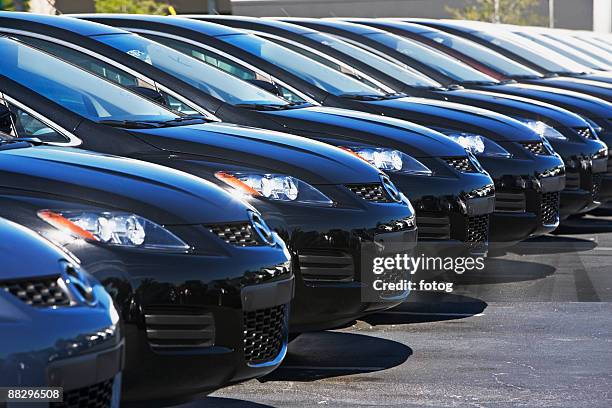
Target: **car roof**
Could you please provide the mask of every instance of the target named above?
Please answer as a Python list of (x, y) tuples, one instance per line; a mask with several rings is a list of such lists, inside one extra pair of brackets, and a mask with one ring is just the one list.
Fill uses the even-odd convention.
[(116, 28), (100, 24), (67, 17), (59, 16), (47, 15), (32, 13), (10, 12), (0, 12), (0, 19), (19, 21), (22, 24), (32, 23), (45, 25), (51, 27), (67, 30), (81, 35), (88, 36), (115, 34), (124, 34), (126, 31)]

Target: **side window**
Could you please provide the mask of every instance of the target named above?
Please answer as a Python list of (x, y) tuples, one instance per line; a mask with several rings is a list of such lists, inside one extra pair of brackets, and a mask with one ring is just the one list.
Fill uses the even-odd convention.
[(8, 106), (13, 115), (17, 137), (34, 137), (46, 142), (65, 143), (69, 141), (68, 139), (53, 129), (20, 108), (9, 103)]
[[(262, 75), (216, 53), (209, 50), (186, 43), (160, 36), (147, 34), (143, 34), (143, 36), (207, 63), (234, 76), (247, 81), (257, 81), (259, 80), (273, 83), (270, 78)], [(305, 102), (305, 100), (286, 88), (279, 84), (275, 84), (280, 92), (280, 96), (291, 102)]]
[(16, 37), (25, 43), (40, 49), (71, 63), (83, 69), (103, 77), (120, 85), (128, 87), (133, 86), (138, 86), (152, 88), (154, 87), (134, 76), (111, 65), (79, 51), (48, 41), (36, 38), (18, 35)]

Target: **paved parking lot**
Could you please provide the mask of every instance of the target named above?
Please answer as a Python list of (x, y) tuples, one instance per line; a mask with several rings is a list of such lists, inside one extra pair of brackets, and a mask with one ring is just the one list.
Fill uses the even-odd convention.
[(391, 311), (368, 317), (345, 329), (304, 335), (290, 344), (288, 357), (280, 369), (261, 382), (253, 381), (227, 388), (181, 408), (212, 407), (366, 407), (373, 406), (422, 407), (611, 407), (612, 400), (612, 218), (589, 218), (573, 220), (557, 235), (545, 237), (494, 259), (494, 271), (482, 276), (464, 276), (458, 279), (455, 293), (442, 295), (413, 293), (411, 301)]

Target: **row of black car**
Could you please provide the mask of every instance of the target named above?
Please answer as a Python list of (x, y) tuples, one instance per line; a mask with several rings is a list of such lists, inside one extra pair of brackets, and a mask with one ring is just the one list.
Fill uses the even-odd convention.
[[(363, 315), (396, 306), (408, 297), (408, 292), (381, 292), (375, 301), (364, 301), (361, 290), (371, 271), (361, 265), (366, 248), (373, 243), (384, 252), (419, 241), (462, 245), (470, 253), (484, 255), (490, 242), (505, 246), (553, 231), (567, 217), (591, 211), (612, 198), (612, 178), (605, 141), (612, 136), (609, 73), (569, 75), (519, 64), (500, 51), (459, 36), (473, 34), (470, 25), (439, 21), (358, 20), (272, 19), (220, 16), (165, 17), (120, 15), (47, 16), (22, 13), (0, 13), (0, 209), (1, 225), (0, 328), (11, 335), (0, 338), (0, 386), (63, 386), (65, 406), (100, 406), (169, 404), (203, 395), (225, 385), (265, 375), (282, 363), (290, 335), (342, 326)], [(499, 31), (488, 26), (477, 32), (493, 36)]]

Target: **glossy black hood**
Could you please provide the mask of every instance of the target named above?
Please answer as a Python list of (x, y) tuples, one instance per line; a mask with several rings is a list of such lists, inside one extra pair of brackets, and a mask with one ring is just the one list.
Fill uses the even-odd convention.
[(364, 161), (347, 152), (320, 142), (283, 133), (223, 123), (209, 123), (205, 124), (155, 129), (131, 130), (134, 134), (158, 148), (174, 153), (179, 153), (197, 156), (207, 161), (219, 163), (219, 170), (223, 169), (226, 164), (291, 175), (313, 184), (343, 184), (377, 182), (379, 178), (379, 171)]
[(540, 141), (539, 136), (529, 128), (520, 122), (501, 114), (478, 108), (450, 102), (410, 97), (368, 102), (366, 104), (377, 107), (382, 114), (391, 109), (394, 116), (409, 120), (419, 120), (419, 123), (429, 127), (459, 129), (463, 132), (471, 132), (484, 135), (495, 141)]
[(0, 150), (0, 188), (51, 195), (106, 209), (132, 212), (162, 224), (199, 224), (248, 220), (247, 205), (213, 184), (183, 172), (136, 160), (116, 157), (74, 149), (38, 146), (6, 150)]
[(291, 130), (302, 132), (325, 133), (331, 143), (340, 144), (360, 144), (394, 148), (418, 158), (429, 157), (465, 156), (465, 151), (461, 146), (439, 133), (427, 128), (401, 120), (352, 110), (326, 107), (311, 107), (273, 112), (266, 112), (269, 117)]

